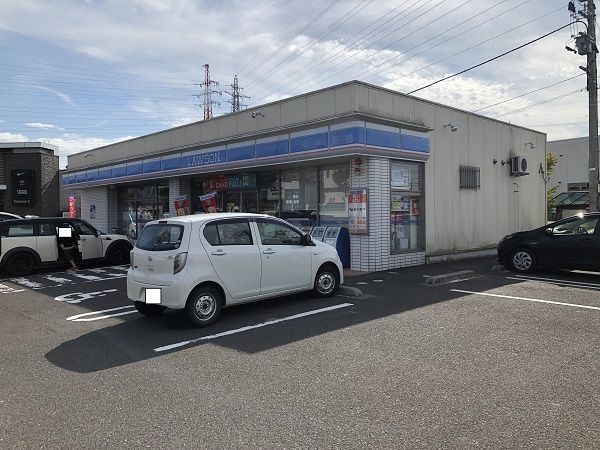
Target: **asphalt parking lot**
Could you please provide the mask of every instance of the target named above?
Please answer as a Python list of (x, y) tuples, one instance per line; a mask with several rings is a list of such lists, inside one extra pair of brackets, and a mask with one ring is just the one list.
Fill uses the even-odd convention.
[[(359, 298), (339, 295), (326, 300), (299, 295), (225, 309), (221, 320), (207, 329), (193, 329), (177, 311), (150, 318), (139, 315), (125, 297), (125, 266), (84, 269), (78, 273), (50, 272), (0, 280), (0, 387), (0, 448), (82, 447), (325, 448), (595, 447), (599, 446), (598, 391), (600, 332), (600, 273), (544, 271), (528, 276), (491, 270), (492, 258), (348, 277), (346, 285), (360, 288), (365, 295)], [(475, 271), (470, 279), (433, 286), (425, 285), (426, 277), (465, 269)]]

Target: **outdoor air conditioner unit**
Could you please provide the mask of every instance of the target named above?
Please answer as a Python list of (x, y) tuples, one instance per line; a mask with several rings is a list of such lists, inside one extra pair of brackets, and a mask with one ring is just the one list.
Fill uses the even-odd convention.
[(521, 176), (528, 175), (527, 168), (528, 168), (527, 159), (523, 156), (515, 156), (511, 158), (511, 162), (510, 166), (511, 172), (511, 176)]

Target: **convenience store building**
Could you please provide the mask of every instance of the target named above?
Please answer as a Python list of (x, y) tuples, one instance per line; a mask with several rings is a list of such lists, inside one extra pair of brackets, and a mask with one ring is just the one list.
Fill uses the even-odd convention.
[(279, 216), (299, 226), (342, 226), (350, 229), (351, 269), (365, 271), (387, 270), (467, 254), (491, 254), (498, 240), (509, 233), (542, 225), (545, 221), (545, 172), (546, 134), (357, 81), (353, 81), (306, 94), (72, 155), (63, 179), (67, 189), (79, 191), (82, 217), (103, 231), (136, 232), (148, 221), (184, 212), (201, 213), (208, 210), (264, 213)]

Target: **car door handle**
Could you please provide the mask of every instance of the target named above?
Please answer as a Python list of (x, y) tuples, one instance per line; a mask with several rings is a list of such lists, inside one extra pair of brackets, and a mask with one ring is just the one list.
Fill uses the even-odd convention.
[(274, 254), (275, 252), (274, 250), (270, 249), (266, 250), (264, 250), (263, 253), (266, 254)]
[(218, 256), (222, 256), (227, 254), (226, 252), (222, 251), (215, 251), (217, 252), (212, 252), (211, 255)]

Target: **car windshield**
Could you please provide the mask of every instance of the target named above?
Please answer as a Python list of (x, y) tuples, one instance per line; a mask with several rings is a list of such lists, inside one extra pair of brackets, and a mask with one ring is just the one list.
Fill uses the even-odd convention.
[(148, 225), (144, 227), (138, 240), (137, 239), (136, 247), (143, 250), (156, 251), (165, 251), (177, 249), (181, 245), (181, 241), (184, 229), (182, 225), (171, 225), (155, 224), (153, 225)]

